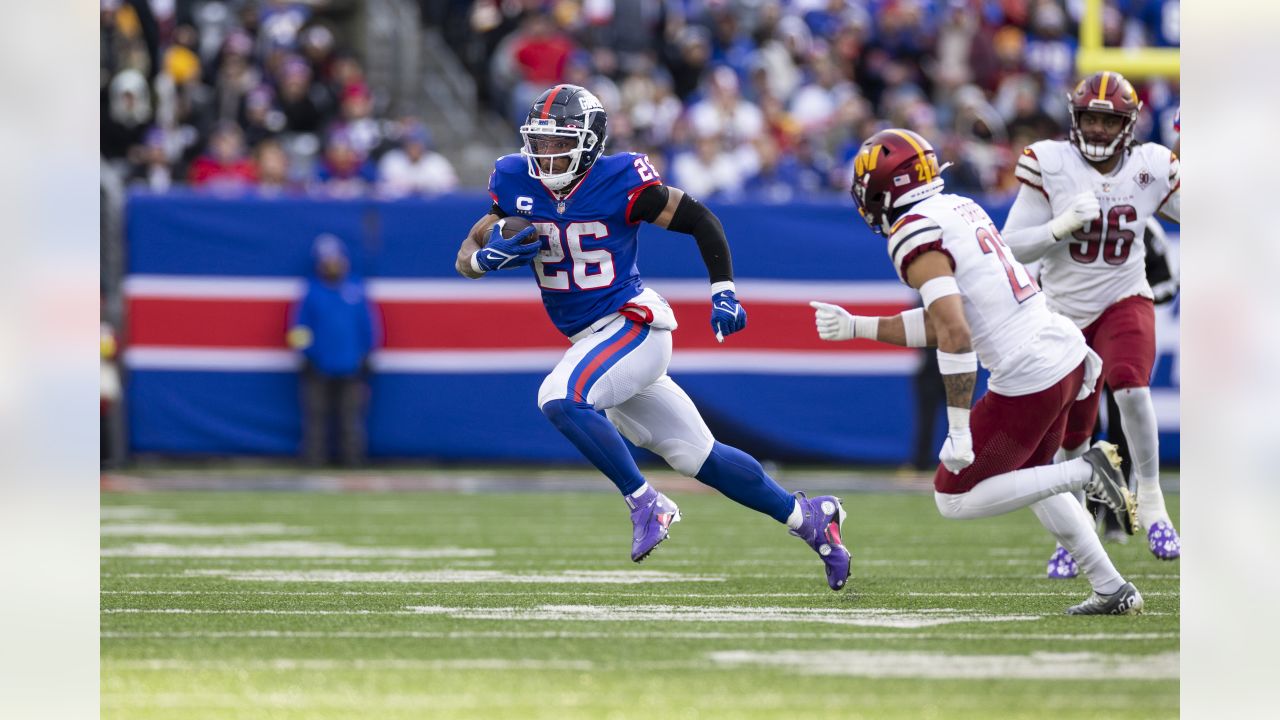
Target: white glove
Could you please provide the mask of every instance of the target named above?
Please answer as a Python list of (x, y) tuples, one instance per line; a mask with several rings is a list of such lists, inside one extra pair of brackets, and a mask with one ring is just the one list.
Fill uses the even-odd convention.
[(1055, 239), (1061, 239), (1080, 229), (1088, 222), (1099, 219), (1101, 211), (1101, 206), (1096, 196), (1091, 192), (1082, 192), (1071, 199), (1067, 209), (1062, 213), (1051, 220), (1049, 228), (1051, 233)]
[(957, 473), (972, 464), (975, 458), (973, 450), (971, 432), (966, 428), (962, 430), (956, 429), (950, 429), (938, 456), (943, 465), (952, 473)]
[(815, 321), (818, 334), (821, 339), (829, 341), (840, 341), (854, 338), (856, 328), (855, 317), (842, 308), (836, 305), (815, 301), (810, 301), (809, 305), (815, 309)]

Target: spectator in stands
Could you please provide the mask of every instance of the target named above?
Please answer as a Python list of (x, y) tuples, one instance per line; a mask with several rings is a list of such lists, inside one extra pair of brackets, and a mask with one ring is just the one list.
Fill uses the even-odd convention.
[(347, 136), (358, 154), (366, 158), (375, 156), (381, 151), (384, 140), (381, 122), (373, 116), (373, 98), (368, 88), (360, 83), (347, 86), (340, 105), (340, 116), (335, 126)]
[(379, 189), (385, 194), (394, 197), (415, 193), (434, 194), (449, 192), (457, 186), (457, 178), (452, 166), (444, 156), (433, 151), (430, 136), (426, 128), (418, 122), (411, 122), (406, 124), (401, 137), (400, 147), (387, 151), (379, 161), (378, 170)]
[(516, 82), (510, 92), (509, 117), (521, 119), (537, 94), (549, 86), (559, 83), (563, 79), (566, 63), (576, 46), (572, 39), (558, 28), (550, 16), (541, 12), (532, 12), (526, 16), (516, 34), (512, 37), (509, 51)]
[(676, 155), (672, 167), (673, 182), (693, 197), (705, 199), (717, 196), (729, 196), (737, 194), (741, 189), (745, 178), (750, 177), (755, 172), (744, 172), (743, 163), (733, 153), (726, 150), (720, 136), (715, 133), (696, 138), (694, 152), (683, 152)]
[(126, 158), (131, 150), (141, 145), (152, 117), (150, 87), (142, 73), (133, 69), (126, 69), (115, 75), (103, 92), (100, 147), (101, 156), (109, 160), (120, 160)]
[(366, 451), (365, 417), (369, 391), (370, 355), (380, 342), (381, 328), (376, 307), (369, 299), (362, 279), (351, 276), (347, 251), (340, 239), (330, 234), (321, 234), (314, 242), (315, 275), (308, 281), (306, 293), (292, 309), (287, 339), (290, 346), (302, 353), (303, 459), (308, 466), (317, 467), (329, 462), (328, 442), (331, 421), (337, 420), (341, 463), (350, 468), (364, 463)]
[(244, 131), (246, 143), (251, 147), (255, 147), (264, 140), (274, 137), (284, 131), (287, 123), (284, 113), (276, 107), (273, 90), (267, 85), (261, 85), (246, 95), (244, 106), (240, 121)]
[(356, 148), (350, 137), (345, 131), (338, 129), (330, 134), (324, 150), (324, 155), (317, 172), (316, 178), (323, 193), (335, 197), (359, 197), (376, 184), (376, 169)]
[(252, 162), (246, 155), (243, 134), (239, 127), (231, 122), (223, 122), (215, 129), (209, 140), (207, 153), (197, 158), (190, 169), (189, 180), (194, 186), (216, 189), (240, 189), (256, 184), (256, 170)]
[(146, 133), (145, 142), (135, 158), (131, 158), (131, 166), (128, 180), (130, 184), (144, 186), (155, 192), (162, 193), (168, 191), (173, 182), (173, 170), (168, 150), (165, 131), (157, 127), (153, 127)]
[(719, 135), (734, 145), (752, 141), (764, 131), (764, 116), (757, 106), (741, 96), (738, 76), (730, 68), (721, 66), (712, 71), (708, 78), (709, 91), (706, 98), (690, 107), (689, 119), (696, 133), (701, 136)]
[(307, 63), (299, 58), (292, 58), (284, 63), (279, 90), (279, 106), (285, 117), (287, 130), (293, 132), (318, 133), (330, 120), (330, 107), (328, 93), (312, 81), (312, 72)]
[(302, 186), (291, 173), (289, 156), (278, 140), (268, 138), (254, 147), (254, 160), (258, 183), (258, 193), (265, 195), (278, 195), (284, 193), (293, 193), (302, 191)]

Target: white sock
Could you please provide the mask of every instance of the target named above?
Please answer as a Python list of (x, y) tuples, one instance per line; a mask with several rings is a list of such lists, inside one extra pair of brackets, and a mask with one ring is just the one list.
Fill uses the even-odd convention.
[(1134, 387), (1116, 391), (1115, 395), (1130, 453), (1134, 478), (1136, 482), (1139, 520), (1144, 529), (1158, 521), (1169, 519), (1159, 483), (1159, 460), (1158, 425), (1149, 387)]
[(950, 519), (969, 519), (999, 515), (1030, 505), (1051, 496), (1080, 489), (1088, 482), (1092, 474), (1091, 466), (1081, 458), (1067, 462), (1011, 471), (982, 480), (971, 490), (962, 494), (935, 493), (935, 501), (941, 514)]
[(793, 509), (786, 521), (786, 525), (791, 529), (796, 530), (800, 529), (803, 523), (803, 514), (798, 501), (793, 501)]
[[(1087, 441), (1075, 448), (1059, 448), (1054, 457), (1054, 463), (1060, 463), (1069, 460), (1081, 457), (1090, 447), (1090, 443)], [(1086, 506), (1086, 499), (1084, 490), (1077, 490), (1073, 494), (1082, 506)]]
[(1095, 532), (1092, 520), (1082, 506), (1067, 492), (1049, 497), (1030, 506), (1041, 523), (1074, 558), (1097, 594), (1106, 595), (1114, 593), (1124, 584), (1124, 580), (1112, 563)]
[(650, 489), (650, 485), (645, 481), (637, 490), (630, 494), (630, 497), (635, 498), (639, 498)]

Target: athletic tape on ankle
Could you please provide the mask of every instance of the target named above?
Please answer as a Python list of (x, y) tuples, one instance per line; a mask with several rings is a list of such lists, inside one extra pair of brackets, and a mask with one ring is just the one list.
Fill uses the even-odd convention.
[(919, 289), (922, 299), (924, 308), (928, 308), (934, 302), (942, 297), (960, 294), (960, 290), (954, 276), (946, 275), (931, 279), (923, 284)]
[(915, 348), (927, 346), (927, 333), (925, 323), (925, 313), (923, 308), (917, 308), (903, 312), (901, 316), (904, 326), (906, 346)]
[(975, 352), (959, 353), (951, 353), (938, 350), (937, 355), (940, 374), (949, 375), (969, 373), (977, 373), (977, 358)]
[(853, 316), (854, 336), (858, 338), (877, 340), (880, 317), (857, 316)]

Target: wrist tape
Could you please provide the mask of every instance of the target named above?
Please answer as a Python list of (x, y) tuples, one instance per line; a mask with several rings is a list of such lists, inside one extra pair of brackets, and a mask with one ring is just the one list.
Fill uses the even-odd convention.
[(940, 373), (944, 375), (949, 375), (971, 373), (977, 373), (977, 360), (975, 352), (959, 353), (950, 353), (938, 349), (937, 355)]

